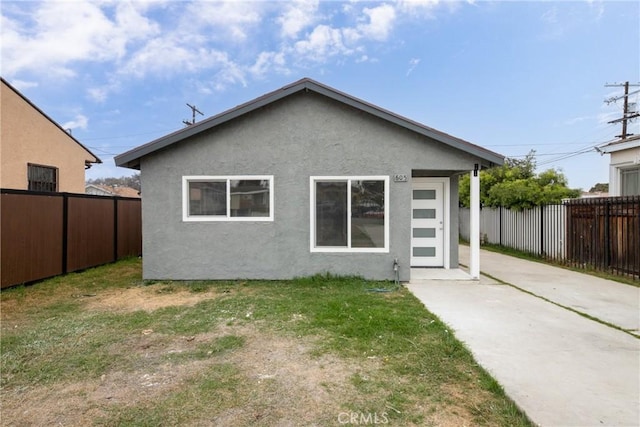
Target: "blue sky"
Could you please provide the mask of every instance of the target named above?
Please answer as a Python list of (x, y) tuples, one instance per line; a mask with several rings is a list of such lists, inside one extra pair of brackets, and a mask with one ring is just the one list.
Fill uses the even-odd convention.
[[(510, 157), (520, 158), (536, 149), (539, 171), (551, 168), (562, 169), (571, 187), (590, 188), (595, 182), (608, 182), (608, 157), (599, 155), (592, 147), (608, 142), (621, 133), (621, 126), (606, 123), (622, 115), (622, 103), (606, 105), (603, 99), (622, 94), (622, 88), (605, 87), (605, 83), (640, 82), (640, 1), (608, 1), (389, 1), (385, 2), (251, 1), (73, 1), (1, 1), (1, 75), (100, 157), (104, 163), (87, 170), (87, 178), (130, 175), (136, 171), (114, 167), (113, 156), (183, 127), (182, 120), (192, 117), (186, 103), (194, 105), (208, 117), (307, 76), (396, 113)], [(638, 120), (628, 130), (638, 135), (640, 128)], [(637, 93), (630, 100), (640, 101)]]

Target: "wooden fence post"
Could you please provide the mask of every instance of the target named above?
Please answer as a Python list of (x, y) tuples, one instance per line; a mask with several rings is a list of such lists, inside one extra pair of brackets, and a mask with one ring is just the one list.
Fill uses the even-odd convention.
[(114, 232), (113, 237), (113, 262), (116, 262), (118, 259), (118, 201), (117, 196), (113, 198), (114, 205), (113, 228)]
[(62, 231), (62, 274), (67, 274), (68, 252), (68, 208), (68, 193), (62, 193), (63, 200)]
[(606, 199), (605, 204), (605, 216), (604, 243), (606, 248), (605, 253), (605, 260), (604, 260), (606, 268), (609, 269), (611, 266), (611, 248), (612, 244), (610, 224), (610, 209), (611, 205), (609, 199)]

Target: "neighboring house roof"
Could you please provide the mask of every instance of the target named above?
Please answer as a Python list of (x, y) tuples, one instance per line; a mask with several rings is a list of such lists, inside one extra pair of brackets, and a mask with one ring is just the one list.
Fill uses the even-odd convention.
[(84, 149), (91, 156), (96, 160), (86, 160), (85, 164), (90, 167), (92, 163), (102, 163), (101, 159), (94, 154), (67, 131), (63, 128), (43, 111), (32, 102), (25, 96), (5, 80), (4, 78), (0, 77), (0, 81), (4, 84), (21, 98), (40, 114), (52, 123), (58, 128), (74, 142)]
[(608, 197), (610, 193), (606, 192), (599, 192), (601, 191), (593, 192), (588, 192), (582, 191), (580, 197), (578, 198), (597, 198)]
[(610, 142), (603, 146), (596, 149), (602, 153), (610, 153), (630, 149), (636, 148), (640, 147), (640, 135), (635, 135), (628, 138), (623, 139)]
[(85, 187), (86, 193), (91, 194), (125, 197), (140, 198), (140, 192), (134, 188), (123, 186), (111, 186), (99, 184), (87, 184)]
[(175, 143), (229, 121), (291, 95), (301, 91), (312, 91), (370, 114), (435, 140), (444, 144), (468, 153), (486, 161), (491, 164), (501, 165), (504, 161), (504, 156), (421, 124), (339, 91), (308, 78), (304, 78), (298, 81), (204, 120), (121, 154), (114, 158), (116, 165), (136, 169), (140, 169), (140, 159), (147, 155), (170, 146)]

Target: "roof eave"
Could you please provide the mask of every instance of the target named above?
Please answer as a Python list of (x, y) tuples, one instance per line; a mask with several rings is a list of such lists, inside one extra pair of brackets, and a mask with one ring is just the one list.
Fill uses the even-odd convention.
[(304, 88), (295, 88), (290, 85), (228, 110), (179, 130), (121, 154), (114, 157), (114, 160), (117, 166), (139, 169), (140, 165), (140, 158), (146, 155), (167, 147), (181, 140), (185, 139), (250, 112), (276, 101), (284, 97), (303, 89)]
[(304, 78), (253, 100), (235, 107), (219, 114), (155, 140), (114, 157), (117, 166), (140, 169), (140, 158), (156, 151), (161, 150), (175, 143), (272, 103), (292, 94), (304, 90), (310, 90), (385, 120), (423, 135), (459, 150), (466, 152), (487, 162), (486, 166), (500, 165), (504, 164), (504, 156), (450, 135), (436, 130), (344, 93), (310, 79)]
[(317, 82), (308, 81), (309, 88), (328, 97), (366, 112), (375, 116), (443, 143), (457, 149), (459, 149), (487, 161), (491, 166), (496, 165), (502, 165), (504, 162), (504, 156), (481, 147), (464, 140), (452, 136), (424, 125), (362, 100), (323, 85)]
[(640, 147), (640, 135), (634, 135), (632, 137), (620, 140), (613, 141), (601, 147), (596, 148), (599, 152), (608, 154), (614, 152)]
[(55, 121), (42, 110), (32, 102), (24, 95), (10, 84), (4, 78), (0, 77), (0, 81), (6, 84), (9, 89), (10, 89), (26, 102), (33, 108), (70, 138), (94, 158), (96, 160), (85, 160), (85, 165), (89, 165), (94, 163), (98, 164), (103, 163), (101, 159), (93, 153), (85, 146), (80, 142), (71, 134), (64, 129)]

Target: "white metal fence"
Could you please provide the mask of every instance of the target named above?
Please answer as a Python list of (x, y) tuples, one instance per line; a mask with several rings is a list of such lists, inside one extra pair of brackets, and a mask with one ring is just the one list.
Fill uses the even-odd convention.
[[(480, 237), (482, 242), (500, 245), (530, 253), (560, 260), (566, 258), (566, 245), (564, 240), (566, 233), (566, 205), (547, 205), (519, 211), (502, 208), (482, 208), (480, 212)], [(460, 208), (459, 215), (460, 235), (464, 240), (469, 240), (469, 221), (470, 213), (468, 208)]]
[[(480, 213), (480, 238), (482, 243), (489, 243), (511, 248), (580, 268), (587, 268), (640, 278), (640, 196), (566, 200), (563, 204), (541, 206), (526, 210), (518, 211), (501, 208), (481, 208)], [(460, 237), (469, 241), (469, 209), (461, 208), (459, 212)]]

